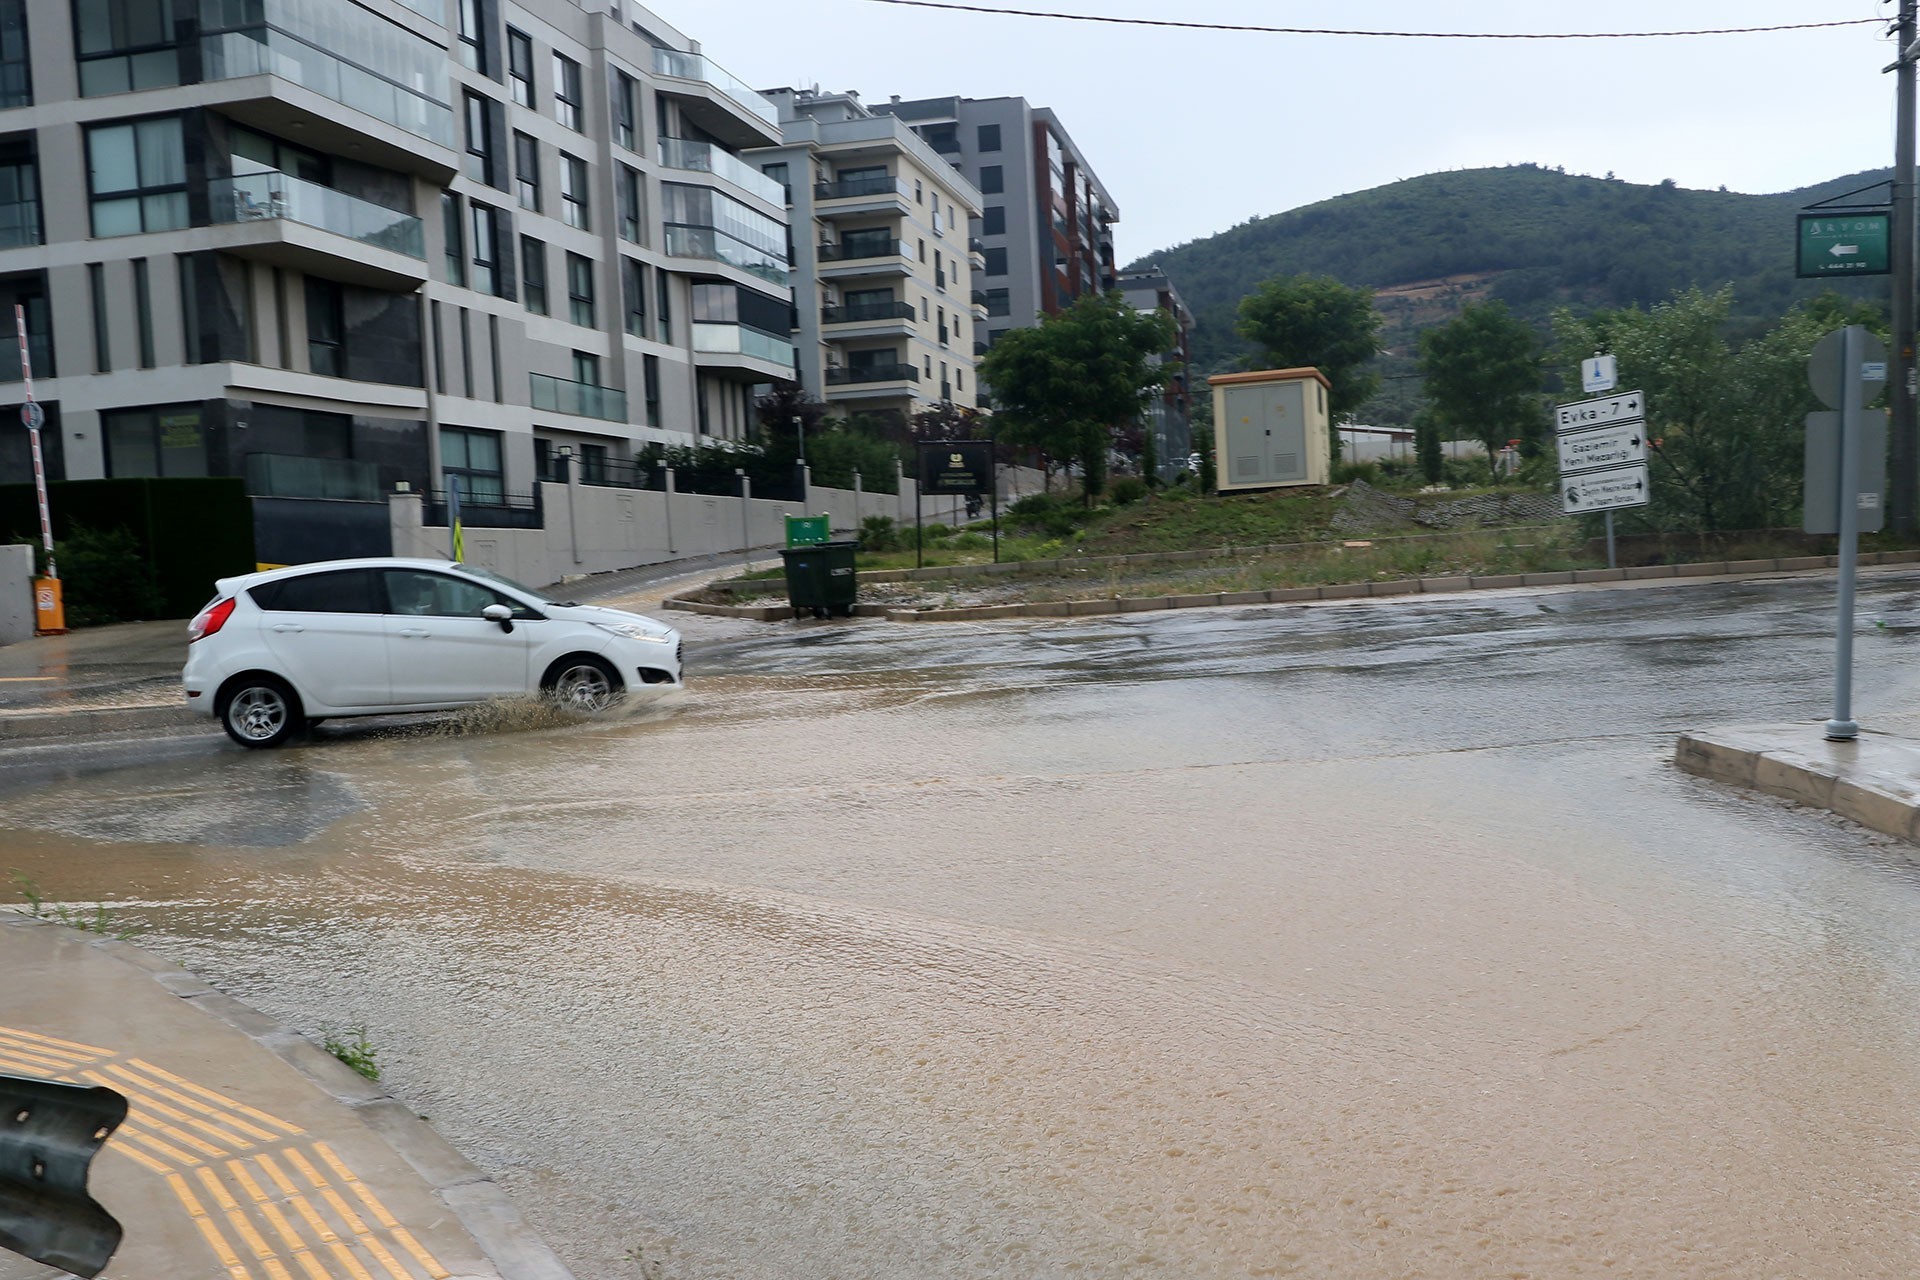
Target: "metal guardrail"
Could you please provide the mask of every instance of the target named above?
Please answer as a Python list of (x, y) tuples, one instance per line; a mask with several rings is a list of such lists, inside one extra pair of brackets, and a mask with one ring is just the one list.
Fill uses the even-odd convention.
[(128, 1115), (127, 1098), (111, 1089), (0, 1075), (0, 1248), (89, 1279), (103, 1270), (123, 1239), (119, 1222), (87, 1193), (87, 1178), (91, 1160)]

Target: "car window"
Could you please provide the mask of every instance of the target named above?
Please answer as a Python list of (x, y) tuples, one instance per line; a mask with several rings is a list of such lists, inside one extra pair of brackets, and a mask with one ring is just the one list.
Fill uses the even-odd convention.
[(258, 607), (266, 612), (316, 612), (362, 614), (377, 614), (383, 611), (377, 571), (369, 569), (327, 571), (290, 577), (250, 587), (249, 593)]
[(384, 573), (390, 612), (397, 615), (478, 617), (489, 605), (502, 604), (513, 609), (515, 617), (526, 618), (537, 616), (519, 602), (478, 583), (428, 571), (395, 569)]

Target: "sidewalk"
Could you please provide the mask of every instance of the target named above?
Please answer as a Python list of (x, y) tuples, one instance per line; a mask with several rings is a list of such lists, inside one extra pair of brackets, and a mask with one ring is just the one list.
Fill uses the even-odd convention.
[[(409, 1110), (319, 1048), (180, 970), (130, 945), (0, 910), (0, 1073), (112, 1087), (130, 1100), (129, 1116), (91, 1163), (88, 1190), (124, 1227), (124, 1239), (102, 1276), (110, 1280), (292, 1280), (570, 1280), (570, 1272), (524, 1222), (500, 1189)], [(46, 1280), (61, 1274), (0, 1249), (0, 1278)]]

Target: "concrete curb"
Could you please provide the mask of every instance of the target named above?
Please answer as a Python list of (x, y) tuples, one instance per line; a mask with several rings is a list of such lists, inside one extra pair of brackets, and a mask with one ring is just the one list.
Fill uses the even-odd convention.
[[(1081, 600), (939, 608), (918, 608), (855, 604), (855, 616), (878, 616), (894, 622), (986, 621), (1020, 617), (1057, 617), (1203, 607), (1240, 606), (1550, 586), (1599, 585), (1664, 578), (1751, 577), (1837, 568), (1837, 556), (1806, 557), (1497, 575), (1455, 576), (1236, 592), (1139, 597), (1105, 597)], [(797, 612), (788, 605), (723, 605), (671, 597), (661, 607), (703, 615), (769, 622), (794, 618)], [(1860, 554), (1859, 565), (1920, 564), (1920, 550)]]
[[(573, 1280), (572, 1273), (528, 1225), (500, 1187), (402, 1103), (304, 1037), (240, 1001), (216, 991), (196, 975), (129, 942), (81, 934), (92, 947), (145, 972), (166, 994), (188, 1001), (200, 1011), (223, 1022), (269, 1051), (359, 1118), (409, 1165), (444, 1203), (502, 1277), (518, 1280)], [(0, 912), (0, 927), (66, 928), (54, 922)]]
[(1920, 844), (1920, 743), (1866, 730), (1853, 742), (1829, 742), (1823, 738), (1823, 725), (1810, 723), (1701, 731), (1684, 734), (1678, 739), (1674, 763), (1684, 771), (1709, 780), (1758, 791), (1837, 814), (1870, 829)]

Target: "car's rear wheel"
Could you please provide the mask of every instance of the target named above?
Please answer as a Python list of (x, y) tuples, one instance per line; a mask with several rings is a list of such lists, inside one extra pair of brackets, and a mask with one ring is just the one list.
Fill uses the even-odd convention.
[(597, 712), (605, 709), (617, 701), (623, 691), (621, 683), (613, 668), (603, 660), (590, 655), (576, 655), (560, 660), (550, 669), (542, 683), (543, 690), (559, 704), (569, 709), (584, 712)]
[(220, 717), (227, 734), (238, 744), (255, 749), (273, 747), (285, 742), (303, 722), (298, 697), (286, 683), (274, 676), (258, 674), (238, 678), (223, 691)]

